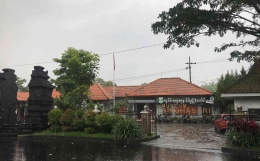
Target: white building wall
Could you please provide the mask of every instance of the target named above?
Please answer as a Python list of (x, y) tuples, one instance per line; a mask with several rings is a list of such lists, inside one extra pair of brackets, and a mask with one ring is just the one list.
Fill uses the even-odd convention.
[(234, 103), (235, 109), (236, 111), (238, 106), (242, 106), (243, 110), (247, 110), (249, 108), (260, 108), (260, 97), (243, 97), (245, 98), (240, 97), (238, 98), (234, 98)]

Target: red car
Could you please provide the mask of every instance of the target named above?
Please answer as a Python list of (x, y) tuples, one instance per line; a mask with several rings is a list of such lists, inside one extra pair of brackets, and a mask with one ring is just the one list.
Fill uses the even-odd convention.
[(235, 121), (235, 117), (231, 114), (232, 115), (228, 114), (220, 114), (217, 116), (216, 117), (214, 121), (214, 127), (216, 131), (221, 132), (225, 132), (228, 126), (228, 124), (230, 121), (230, 116), (231, 118), (231, 123), (234, 123)]

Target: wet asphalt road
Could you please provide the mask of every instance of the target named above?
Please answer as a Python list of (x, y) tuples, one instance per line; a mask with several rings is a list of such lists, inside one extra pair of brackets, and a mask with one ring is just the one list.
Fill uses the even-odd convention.
[(221, 152), (221, 147), (225, 145), (225, 135), (215, 132), (213, 123), (203, 124), (204, 123), (196, 124), (188, 124), (166, 123), (160, 123), (162, 124), (157, 124), (157, 134), (160, 135), (160, 138), (152, 141), (141, 143), (144, 144), (159, 147), (165, 147), (173, 149), (186, 149), (195, 150), (208, 151)]

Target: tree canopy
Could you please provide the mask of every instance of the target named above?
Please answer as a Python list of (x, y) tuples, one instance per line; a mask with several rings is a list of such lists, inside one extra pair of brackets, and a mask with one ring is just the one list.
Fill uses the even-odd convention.
[(213, 80), (209, 82), (203, 82), (203, 84), (199, 87), (201, 87), (208, 90), (212, 92), (216, 92), (217, 86), (217, 82), (216, 84)]
[[(180, 47), (184, 46), (188, 47), (195, 45), (199, 48), (200, 43), (195, 39), (200, 36), (209, 36), (218, 35), (222, 37), (229, 31), (235, 34), (237, 38), (240, 38), (239, 43), (231, 42), (223, 45), (219, 47), (215, 47), (215, 51), (219, 52), (223, 51), (229, 47), (239, 46), (243, 47), (248, 45), (257, 49), (253, 51), (247, 51), (241, 52), (236, 50), (230, 53), (230, 60), (237, 59), (237, 61), (244, 60), (251, 61), (260, 56), (260, 52), (259, 48), (260, 42), (260, 0), (183, 0), (172, 8), (170, 8), (168, 12), (164, 11), (158, 16), (159, 21), (152, 24), (152, 30), (154, 34), (164, 33), (164, 34), (168, 35), (168, 39), (163, 48), (169, 48), (176, 43)], [(254, 36), (253, 40), (244, 40), (243, 38), (248, 35)]]
[(70, 108), (74, 108), (82, 103), (84, 99), (86, 99), (88, 94), (89, 88), (95, 81), (95, 79), (98, 73), (99, 65), (99, 56), (90, 52), (82, 50), (77, 50), (73, 48), (68, 48), (62, 55), (60, 59), (56, 58), (52, 59), (59, 64), (60, 68), (55, 69), (53, 72), (57, 77), (57, 79), (52, 81), (56, 86), (57, 90), (62, 94), (59, 99), (55, 99), (55, 103), (60, 109)]
[[(109, 86), (113, 86), (114, 82), (113, 84), (113, 81), (106, 81), (101, 78), (96, 78), (95, 81), (96, 82), (100, 84), (105, 87)], [(115, 86), (117, 86), (116, 83)]]
[(27, 82), (26, 79), (23, 79), (17, 76), (16, 79), (17, 77), (16, 83), (18, 88), (18, 92), (28, 92), (29, 90), (28, 86), (23, 86), (23, 84)]
[(232, 69), (230, 73), (229, 71), (224, 75), (222, 74), (220, 78), (218, 80), (215, 95), (214, 93), (215, 101), (217, 106), (220, 107), (222, 113), (223, 112), (228, 112), (228, 108), (233, 104), (233, 101), (232, 100), (228, 100), (221, 97), (221, 94), (225, 92), (227, 88), (231, 85), (236, 81), (247, 74), (246, 70), (242, 67), (239, 74), (237, 71), (233, 72)]

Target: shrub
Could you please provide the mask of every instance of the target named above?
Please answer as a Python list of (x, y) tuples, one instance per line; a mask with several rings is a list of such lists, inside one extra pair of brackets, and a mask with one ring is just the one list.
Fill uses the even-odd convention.
[(94, 129), (95, 131), (95, 118), (97, 114), (91, 110), (89, 110), (86, 112), (85, 113), (83, 117), (85, 122), (86, 127), (90, 127)]
[(177, 117), (177, 121), (179, 124), (182, 120), (182, 117)]
[(99, 132), (106, 133), (111, 133), (112, 131), (113, 126), (121, 119), (123, 119), (123, 117), (118, 115), (112, 115), (108, 113), (103, 113), (101, 114), (96, 116), (96, 120), (95, 121), (96, 127), (97, 127)]
[(197, 122), (201, 122), (199, 123), (203, 122), (203, 117), (197, 117)]
[(86, 126), (85, 120), (82, 118), (76, 118), (75, 120), (74, 118), (72, 125), (73, 125), (73, 129), (76, 131), (84, 131), (84, 129)]
[(50, 127), (50, 132), (57, 133), (55, 132), (60, 132), (61, 130), (61, 129), (60, 125), (54, 125)]
[(177, 119), (177, 116), (173, 116), (175, 117), (170, 117), (170, 122), (172, 122), (172, 123), (176, 121), (177, 121), (178, 117)]
[(78, 118), (83, 118), (85, 111), (82, 109), (78, 109), (76, 110), (75, 111), (75, 117)]
[(72, 127), (73, 121), (75, 117), (74, 116), (74, 111), (70, 109), (67, 109), (62, 115), (60, 119), (60, 122), (62, 126), (62, 130), (65, 131), (72, 131), (73, 128)]
[(230, 144), (234, 146), (249, 147), (260, 147), (260, 128), (258, 124), (254, 121), (238, 121), (240, 122), (236, 122), (234, 126), (235, 127), (235, 131), (228, 133), (227, 138), (227, 143)]
[(144, 132), (142, 128), (139, 126), (137, 124), (133, 119), (120, 119), (117, 124), (113, 127), (112, 132), (116, 140), (129, 142), (130, 141), (142, 138), (144, 136)]
[(95, 129), (91, 127), (88, 127), (83, 130), (88, 134), (92, 134), (95, 133)]
[(51, 110), (48, 114), (48, 122), (51, 123), (49, 124), (54, 126), (55, 125), (60, 125), (60, 119), (62, 115), (62, 110), (59, 109), (59, 108), (55, 108)]
[(235, 128), (237, 132), (252, 133), (252, 134), (257, 133), (260, 128), (258, 124), (254, 121), (246, 121), (240, 120), (242, 121), (237, 121), (235, 124)]
[(255, 134), (250, 133), (236, 132), (229, 132), (227, 136), (227, 140), (226, 140), (228, 144), (235, 146), (246, 147), (260, 147), (260, 134), (259, 132)]

